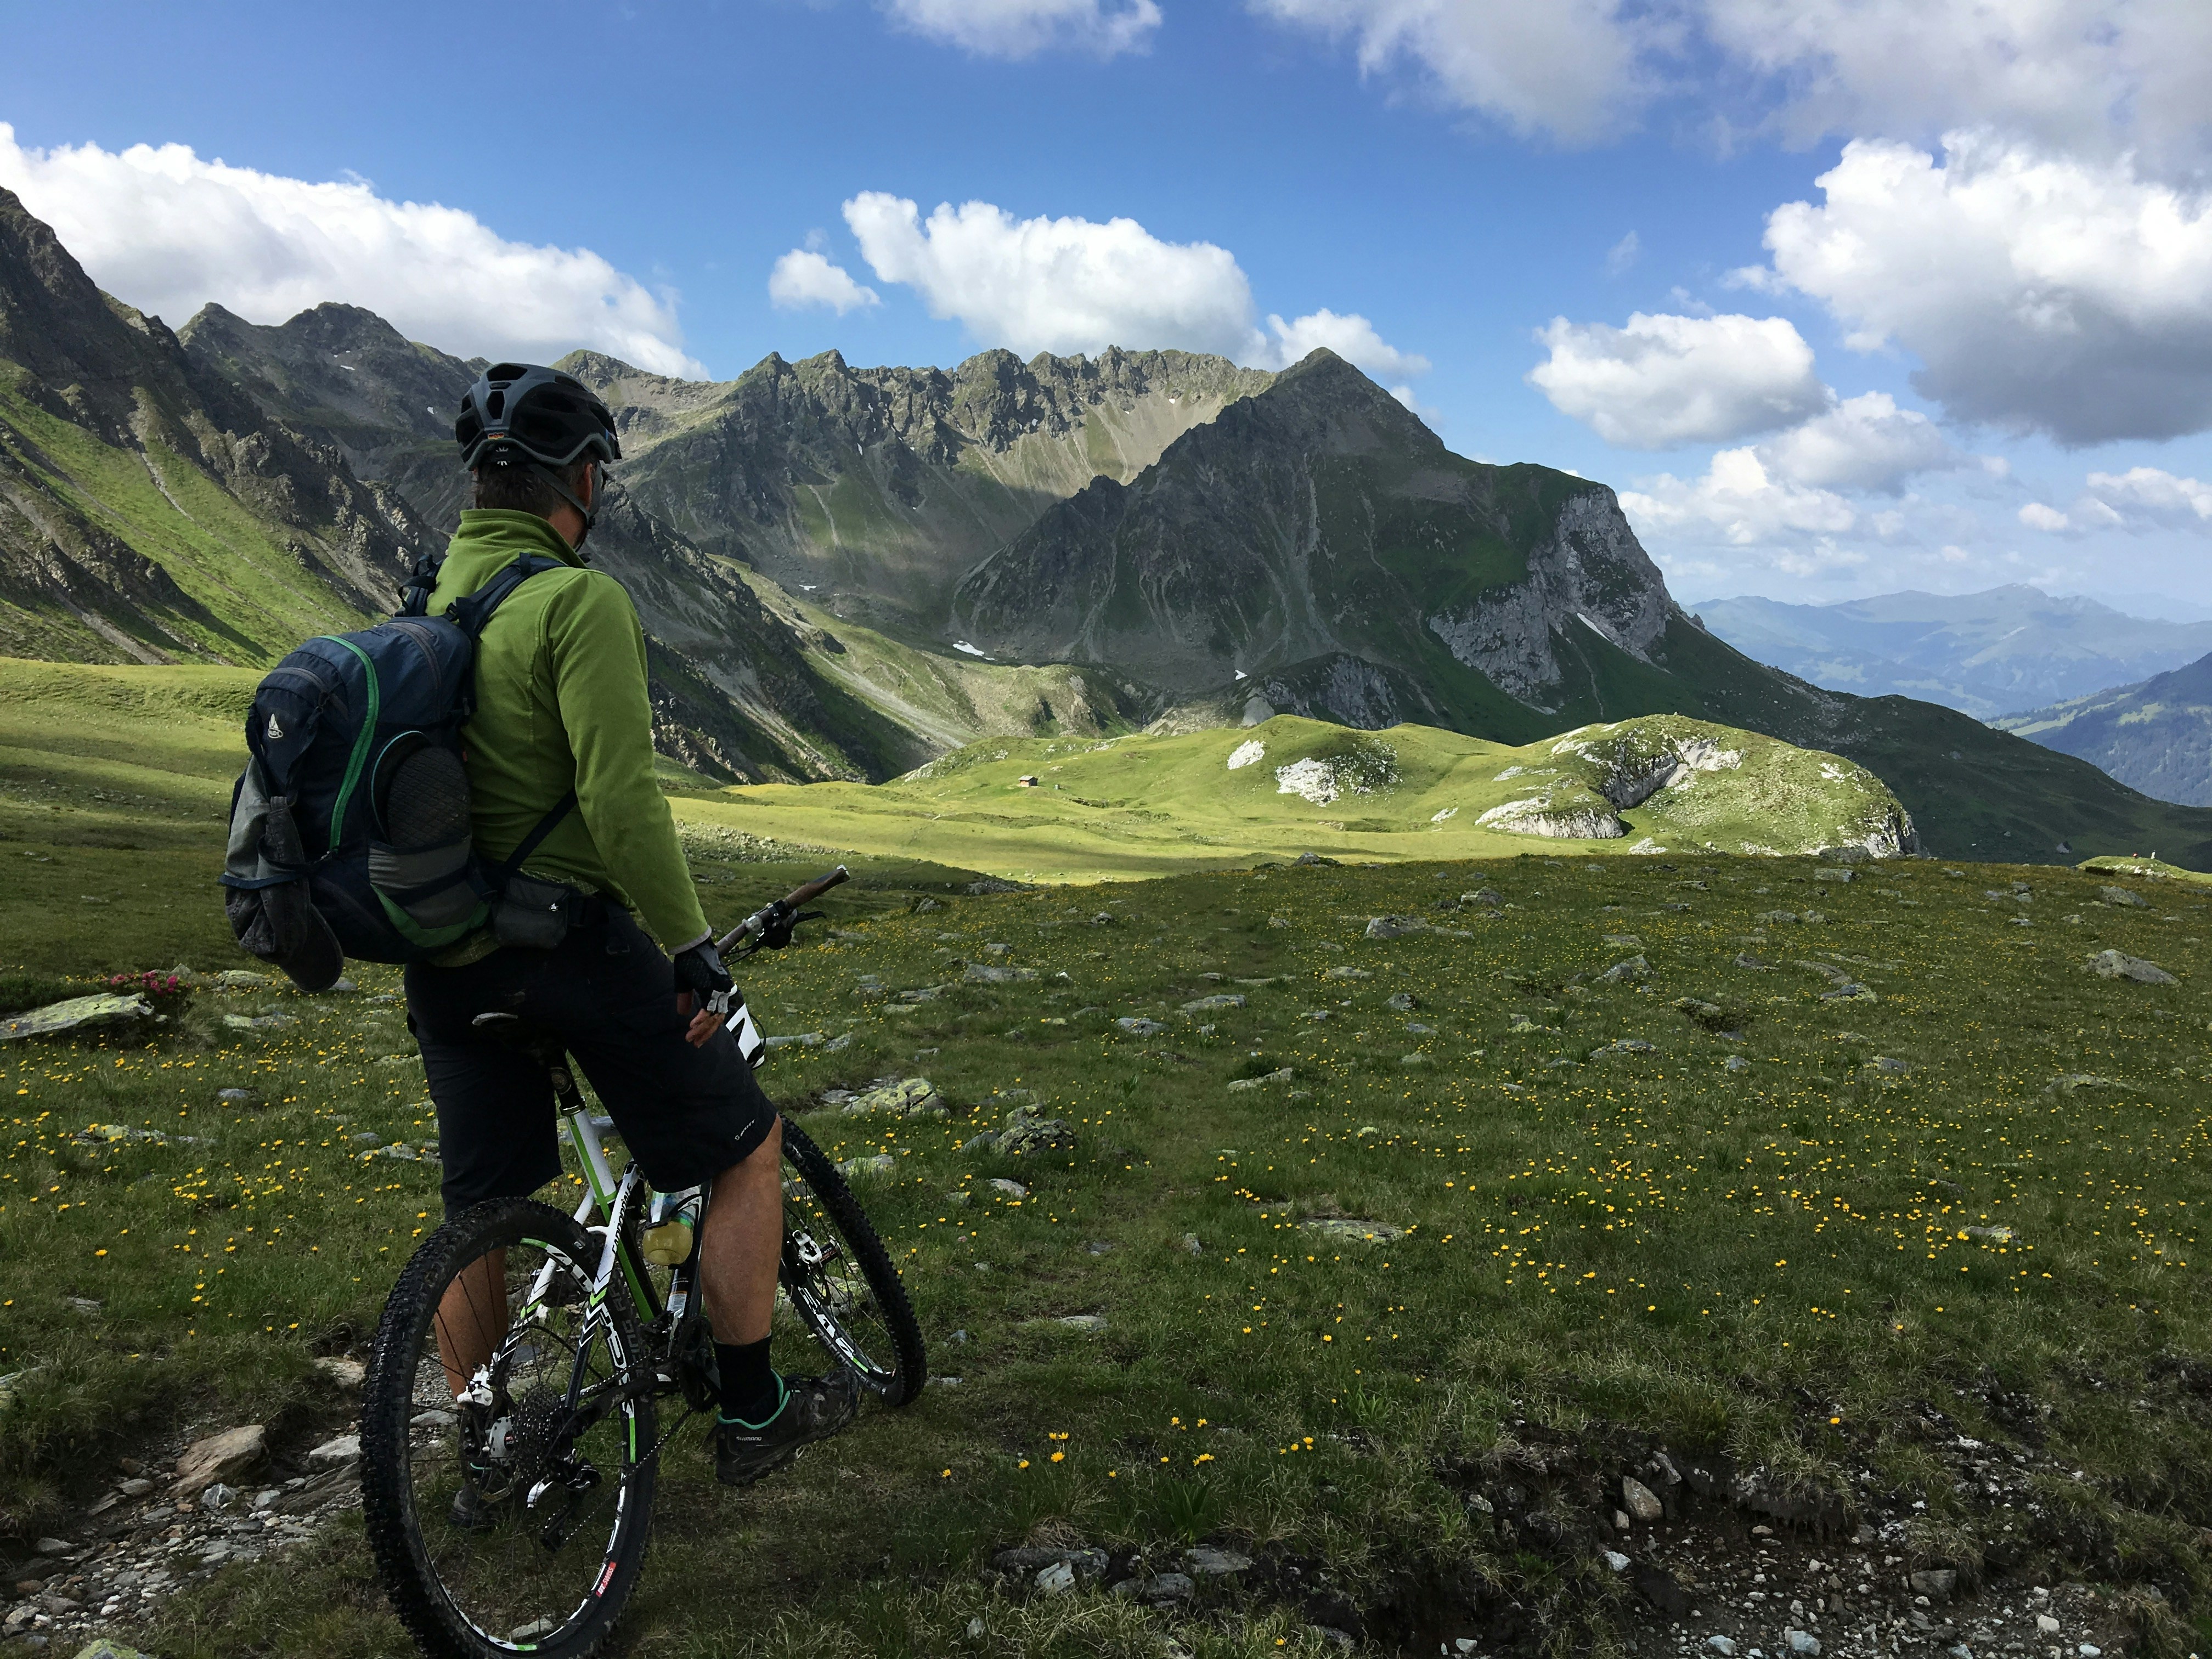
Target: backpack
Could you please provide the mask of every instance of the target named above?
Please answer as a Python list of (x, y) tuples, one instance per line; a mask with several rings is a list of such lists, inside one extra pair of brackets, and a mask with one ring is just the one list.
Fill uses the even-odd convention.
[(493, 900), (575, 803), (573, 791), (552, 808), (504, 863), (487, 866), (473, 848), (459, 730), (473, 711), (477, 641), (498, 605), (531, 575), (565, 567), (551, 557), (524, 556), (437, 617), (426, 613), (439, 562), (417, 566), (393, 619), (359, 632), (311, 638), (289, 653), (259, 683), (245, 725), (251, 759), (234, 789), (225, 871), (226, 910), (240, 945), (282, 969), (305, 990), (324, 990), (337, 980), (345, 957), (395, 964), (422, 959), (450, 945), (486, 922)]

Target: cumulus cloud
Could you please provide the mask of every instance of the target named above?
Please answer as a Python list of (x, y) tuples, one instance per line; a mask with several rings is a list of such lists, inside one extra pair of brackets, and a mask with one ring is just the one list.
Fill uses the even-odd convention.
[(843, 267), (836, 264), (818, 252), (795, 248), (780, 258), (772, 268), (767, 288), (772, 302), (781, 309), (827, 307), (842, 317), (852, 310), (878, 306), (881, 300), (873, 289), (858, 283)]
[(1536, 336), (1552, 355), (1527, 376), (1561, 411), (1586, 422), (1610, 442), (1635, 449), (1662, 449), (1694, 441), (1725, 441), (1794, 424), (1824, 411), (1831, 396), (1814, 372), (1814, 351), (1787, 319), (1728, 314), (1705, 318), (1638, 313), (1623, 329), (1559, 318)]
[(1832, 132), (1930, 138), (1949, 128), (1980, 125), (2075, 152), (2110, 155), (2126, 145), (2176, 160), (2201, 149), (2212, 91), (2212, 9), (2199, 0), (2016, 0), (1998, 3), (1928, 3), (1928, 0), (1702, 0), (1702, 25), (1710, 40), (1780, 94), (1779, 123), (1800, 142)]
[(894, 19), (914, 32), (984, 57), (1018, 60), (1055, 47), (1090, 52), (1103, 58), (1146, 49), (1164, 18), (1157, 0), (1129, 0), (1117, 5), (1104, 0), (886, 0), (886, 9)]
[(1331, 38), (1354, 40), (1362, 74), (1380, 75), (1411, 69), (1432, 95), (1450, 105), (1480, 112), (1514, 131), (1575, 146), (1599, 142), (1633, 126), (1650, 95), (1654, 76), (1639, 58), (1650, 37), (1644, 26), (1625, 18), (1622, 0), (1549, 0), (1533, 5), (1477, 4), (1472, 0), (1249, 0), (1255, 12)]
[(18, 146), (12, 127), (0, 122), (0, 185), (15, 192), (30, 211), (47, 222), (103, 289), (141, 309), (178, 323), (211, 301), (256, 323), (277, 323), (323, 301), (342, 301), (374, 310), (405, 334), (461, 355), (544, 360), (589, 346), (659, 374), (702, 375), (705, 370), (683, 350), (672, 296), (653, 293), (592, 252), (507, 241), (465, 210), (385, 198), (366, 181), (314, 183), (201, 159), (185, 145), (136, 146), (116, 154), (90, 144), (41, 150)]
[(1850, 502), (1838, 494), (1776, 477), (1753, 447), (1717, 451), (1703, 477), (1685, 480), (1666, 473), (1620, 495), (1621, 506), (1640, 534), (1660, 534), (1694, 542), (1716, 542), (1741, 547), (1802, 542), (1807, 538), (1831, 538), (1848, 534), (1858, 527), (1859, 516)]
[[(1802, 143), (1830, 133), (1926, 139), (1954, 126), (1983, 126), (2042, 144), (2110, 157), (2129, 149), (2182, 170), (2204, 155), (2212, 98), (2212, 9), (2199, 0), (1995, 0), (1945, 4), (1920, 0), (1676, 0), (1671, 4), (1629, 5), (1620, 0), (1567, 0), (1519, 7), (1455, 0), (1247, 0), (1253, 11), (1333, 39), (1352, 39), (1364, 74), (1410, 70), (1432, 96), (1521, 131), (1575, 144), (1601, 141), (1638, 124), (1654, 97), (1688, 90), (1725, 131), (1771, 127)], [(1699, 57), (1682, 49), (1697, 40), (1711, 49), (1711, 72), (1690, 81)]]
[(1020, 355), (1095, 353), (1112, 344), (1135, 349), (1173, 347), (1220, 354), (1255, 366), (1281, 368), (1323, 345), (1377, 376), (1413, 376), (1427, 371), (1427, 360), (1389, 345), (1364, 315), (1322, 310), (1287, 321), (1273, 314), (1258, 327), (1249, 281), (1231, 252), (1206, 241), (1179, 244), (1159, 240), (1132, 219), (1016, 218), (989, 203), (941, 204), (924, 220), (915, 202), (882, 192), (863, 192), (844, 204), (844, 216), (877, 278), (913, 287), (935, 316), (958, 319), (980, 340), (1008, 347)]
[(2093, 471), (2087, 477), (2082, 495), (2063, 513), (2042, 502), (2032, 502), (2019, 511), (2021, 523), (2051, 534), (2078, 536), (2099, 530), (2187, 530), (2212, 534), (2212, 483), (2147, 466), (2137, 466), (2124, 473)]
[(1282, 368), (1299, 361), (1317, 349), (1327, 349), (1376, 377), (1419, 376), (1431, 367), (1426, 357), (1399, 350), (1382, 339), (1368, 319), (1357, 313), (1340, 316), (1325, 308), (1288, 322), (1272, 313), (1266, 321), (1273, 339), (1254, 356), (1261, 366)]
[(1850, 343), (1869, 350), (1892, 343), (1920, 358), (1914, 386), (1959, 418), (2046, 434), (2071, 447), (2128, 437), (2163, 439), (2212, 427), (2212, 195), (2186, 191), (2141, 177), (2131, 157), (2094, 163), (1981, 135), (1954, 133), (1944, 139), (1944, 160), (1905, 143), (1856, 141), (1818, 181), (1826, 201), (1786, 204), (1771, 215), (1765, 236), (1772, 268), (1745, 275), (1753, 284), (1785, 285), (1819, 299), (1853, 331)]
[(1772, 471), (1796, 483), (1810, 486), (1897, 493), (1906, 478), (1917, 473), (1959, 467), (1972, 459), (1954, 447), (1925, 415), (1899, 408), (1887, 393), (1873, 392), (1840, 401), (1824, 413), (1779, 434), (1756, 449), (1761, 462)]

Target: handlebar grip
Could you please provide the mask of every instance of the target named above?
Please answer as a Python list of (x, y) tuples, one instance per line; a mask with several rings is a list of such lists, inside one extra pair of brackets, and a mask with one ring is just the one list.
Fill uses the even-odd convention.
[(786, 897), (784, 903), (795, 909), (850, 878), (848, 867), (841, 864), (830, 872), (795, 890)]

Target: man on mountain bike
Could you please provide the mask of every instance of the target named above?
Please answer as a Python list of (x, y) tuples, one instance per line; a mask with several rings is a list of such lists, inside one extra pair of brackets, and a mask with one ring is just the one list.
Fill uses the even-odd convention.
[[(732, 988), (699, 903), (669, 807), (654, 779), (646, 642), (635, 606), (613, 577), (588, 568), (582, 547), (606, 497), (605, 466), (621, 453), (607, 406), (574, 376), (542, 367), (498, 364), (468, 392), (455, 428), (474, 495), (439, 569), (428, 610), (439, 614), (525, 555), (555, 562), (521, 584), (489, 619), (477, 650), (475, 711), (463, 731), (474, 842), (488, 862), (526, 854), (493, 926), (405, 974), (410, 1025), (419, 1041), (438, 1117), (448, 1218), (483, 1200), (529, 1194), (560, 1176), (552, 1095), (544, 1066), (477, 1024), (479, 1015), (511, 1015), (558, 1036), (589, 1080), (647, 1178), (661, 1192), (709, 1188), (701, 1227), (700, 1276), (719, 1367), (718, 1478), (747, 1486), (851, 1419), (858, 1394), (847, 1376), (781, 1378), (770, 1362), (770, 1329), (783, 1237), (778, 1116), (722, 1023)], [(504, 1298), (457, 1282), (440, 1308), (440, 1351), (457, 1392), (490, 1356), (504, 1329)], [(453, 1518), (465, 1525), (483, 1517), (474, 1486), (463, 1486)], [(486, 1287), (503, 1283), (498, 1264), (485, 1261)]]

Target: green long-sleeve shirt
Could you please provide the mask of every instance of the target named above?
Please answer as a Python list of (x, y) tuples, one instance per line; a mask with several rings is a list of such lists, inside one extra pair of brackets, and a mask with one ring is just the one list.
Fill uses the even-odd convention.
[[(476, 848), (489, 861), (508, 858), (544, 814), (573, 787), (578, 805), (527, 860), (528, 873), (606, 896), (635, 910), (665, 947), (680, 948), (708, 931), (668, 805), (655, 782), (643, 628), (626, 591), (609, 574), (590, 569), (546, 520), (526, 512), (481, 509), (464, 511), (428, 608), (437, 615), (525, 553), (553, 556), (569, 568), (532, 575), (502, 602), (483, 632), (476, 659), (477, 711), (462, 730)], [(453, 966), (492, 949), (488, 933), (459, 945), (441, 960)]]

